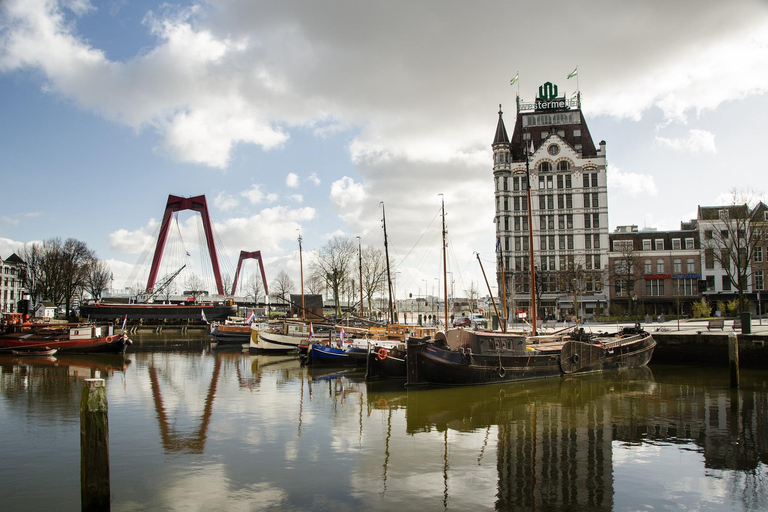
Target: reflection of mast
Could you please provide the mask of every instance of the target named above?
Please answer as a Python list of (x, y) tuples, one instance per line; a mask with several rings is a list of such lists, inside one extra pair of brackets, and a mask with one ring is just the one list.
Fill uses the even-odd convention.
[(383, 466), (383, 489), (381, 495), (383, 496), (387, 489), (387, 478), (388, 462), (390, 455), (389, 445), (390, 443), (392, 428), (392, 408), (388, 407), (387, 434), (385, 440), (385, 460)]
[(211, 379), (199, 428), (192, 435), (185, 439), (181, 434), (172, 430), (169, 424), (169, 419), (165, 409), (160, 387), (157, 370), (154, 365), (149, 367), (149, 373), (153, 398), (158, 419), (163, 446), (167, 452), (178, 451), (185, 451), (189, 453), (203, 453), (208, 429), (212, 414), (212, 408), (215, 396), (221, 365), (221, 360), (218, 356), (215, 360), (213, 373)]
[(448, 429), (446, 426), (444, 437), (444, 468), (443, 472), (444, 484), (444, 493), (443, 504), (445, 509), (447, 509), (448, 495), (448, 471), (449, 467), (448, 458)]

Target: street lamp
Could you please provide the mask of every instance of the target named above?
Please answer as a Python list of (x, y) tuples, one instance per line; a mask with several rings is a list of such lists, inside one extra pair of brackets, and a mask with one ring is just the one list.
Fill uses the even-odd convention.
[(634, 294), (632, 296), (633, 310), (634, 308), (635, 318), (635, 323), (638, 323), (637, 308), (637, 296), (638, 295)]

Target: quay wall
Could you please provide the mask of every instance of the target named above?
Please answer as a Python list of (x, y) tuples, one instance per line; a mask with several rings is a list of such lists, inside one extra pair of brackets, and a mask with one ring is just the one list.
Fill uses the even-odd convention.
[[(705, 332), (699, 333), (669, 333), (655, 332), (651, 334), (657, 343), (650, 365), (657, 363), (680, 364), (700, 364), (715, 365), (727, 367), (729, 363), (728, 348), (728, 332), (718, 333)], [(739, 366), (745, 368), (768, 369), (768, 334), (737, 334), (739, 345)]]

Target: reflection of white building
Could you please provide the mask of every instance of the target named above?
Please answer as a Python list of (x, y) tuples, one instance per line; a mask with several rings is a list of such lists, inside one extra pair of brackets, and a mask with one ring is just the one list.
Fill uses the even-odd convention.
[[(501, 262), (503, 257), (506, 293), (514, 302), (514, 307), (527, 311), (530, 307), (530, 265), (527, 186), (527, 168), (530, 175), (534, 262), (541, 291), (537, 306), (539, 315), (563, 316), (572, 306), (570, 286), (579, 289), (581, 311), (576, 314), (590, 316), (600, 311), (607, 305), (606, 286), (608, 231), (607, 181), (605, 141), (595, 146), (580, 107), (580, 98), (569, 100), (557, 96), (557, 86), (548, 82), (541, 86), (535, 102), (527, 103), (518, 99), (514, 132), (509, 139), (500, 109), (496, 133), (493, 141), (497, 250), (497, 281), (501, 290)], [(573, 269), (578, 269), (578, 282), (568, 276), (573, 273)]]
[(9, 313), (17, 311), (17, 303), (21, 298), (23, 288), (21, 278), (21, 269), (25, 262), (15, 253), (4, 260), (0, 259), (0, 313)]

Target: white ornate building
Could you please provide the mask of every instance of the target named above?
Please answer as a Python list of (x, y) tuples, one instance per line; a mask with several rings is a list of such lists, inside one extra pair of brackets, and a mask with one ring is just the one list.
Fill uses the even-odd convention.
[[(512, 137), (508, 137), (501, 110), (493, 144), (497, 249), (497, 283), (502, 291), (501, 264), (503, 260), (508, 309), (530, 315), (530, 265), (527, 184), (530, 175), (531, 189), (534, 265), (537, 271), (537, 307), (539, 318), (589, 317), (604, 310), (607, 306), (608, 216), (605, 141), (595, 145), (581, 110), (580, 96), (573, 100), (558, 97), (556, 85), (547, 82), (540, 87), (536, 101), (527, 104), (518, 97), (515, 125)], [(574, 299), (577, 303), (577, 311), (573, 311)]]

